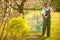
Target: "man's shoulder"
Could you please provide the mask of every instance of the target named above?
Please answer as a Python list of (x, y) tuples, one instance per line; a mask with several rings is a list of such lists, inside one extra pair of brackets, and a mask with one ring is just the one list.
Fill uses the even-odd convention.
[(41, 10), (45, 11), (47, 9), (44, 8)]
[(43, 11), (45, 8), (42, 8)]

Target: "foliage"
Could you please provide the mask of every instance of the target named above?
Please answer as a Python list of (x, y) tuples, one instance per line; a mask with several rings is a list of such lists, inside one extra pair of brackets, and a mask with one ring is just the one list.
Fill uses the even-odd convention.
[(41, 9), (43, 7), (41, 6), (35, 6), (36, 9)]
[(12, 34), (18, 37), (20, 36), (21, 37), (27, 36), (30, 30), (29, 26), (26, 20), (27, 19), (25, 19), (21, 16), (17, 18), (11, 18), (13, 19), (9, 20), (9, 26), (8, 24), (9, 28), (8, 26), (9, 30), (9, 34)]

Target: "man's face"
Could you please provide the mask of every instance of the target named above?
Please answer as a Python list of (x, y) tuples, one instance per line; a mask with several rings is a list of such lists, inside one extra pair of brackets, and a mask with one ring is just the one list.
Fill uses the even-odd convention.
[(48, 6), (48, 4), (44, 6), (47, 8)]

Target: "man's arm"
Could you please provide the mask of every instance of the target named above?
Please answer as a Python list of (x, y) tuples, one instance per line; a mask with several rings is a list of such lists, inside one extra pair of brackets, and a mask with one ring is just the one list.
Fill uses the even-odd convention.
[(42, 16), (43, 18), (47, 18), (49, 16), (45, 16), (45, 12), (46, 13), (44, 9), (42, 9)]
[(57, 10), (55, 8), (51, 7), (50, 6), (50, 10), (51, 12), (55, 12)]
[(43, 13), (42, 15), (46, 20), (48, 16), (45, 16)]

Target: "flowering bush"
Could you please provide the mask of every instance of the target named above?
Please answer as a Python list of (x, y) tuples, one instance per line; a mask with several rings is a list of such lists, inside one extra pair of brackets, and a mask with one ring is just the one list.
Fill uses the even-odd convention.
[(29, 26), (26, 19), (25, 19), (21, 16), (17, 18), (12, 18), (11, 21), (10, 19), (8, 25), (9, 23), (8, 27), (9, 26), (8, 28), (9, 30), (9, 34), (16, 36), (22, 39), (23, 37), (27, 36), (30, 30)]

